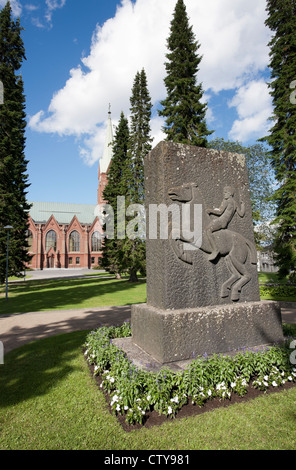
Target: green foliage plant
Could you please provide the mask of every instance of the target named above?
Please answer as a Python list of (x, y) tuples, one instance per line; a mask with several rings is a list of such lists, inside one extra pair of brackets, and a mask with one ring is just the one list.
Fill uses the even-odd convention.
[[(103, 327), (89, 333), (83, 346), (85, 356), (89, 364), (93, 365), (95, 374), (102, 377), (101, 388), (111, 396), (110, 404), (114, 413), (124, 415), (128, 424), (143, 423), (146, 413), (153, 410), (170, 417), (175, 417), (179, 410), (190, 401), (198, 406), (202, 406), (209, 400), (216, 398), (223, 400), (229, 400), (234, 393), (243, 397), (251, 386), (265, 392), (270, 387), (274, 388), (282, 386), (287, 382), (296, 382), (296, 367), (291, 363), (290, 358), (291, 351), (290, 346), (291, 338), (286, 340), (284, 344), (273, 346), (263, 350), (243, 350), (234, 354), (224, 355), (199, 356), (193, 359), (184, 371), (174, 372), (166, 367), (155, 373), (147, 368), (137, 368), (127, 357), (123, 351), (112, 343), (112, 338), (131, 337), (130, 323), (125, 323), (119, 327)], [(295, 328), (291, 333), (295, 334)]]
[(296, 214), (296, 180), (295, 176), (296, 164), (296, 104), (291, 93), (291, 85), (295, 84), (296, 76), (296, 38), (295, 34), (296, 22), (296, 0), (268, 0), (266, 5), (267, 17), (265, 24), (273, 32), (269, 43), (270, 51), (270, 61), (271, 79), (268, 85), (273, 104), (273, 114), (271, 118), (272, 126), (268, 135), (264, 138), (270, 147), (270, 155), (271, 163), (274, 169), (277, 187), (274, 193), (274, 199), (276, 207), (276, 219), (277, 233), (274, 245), (277, 263), (279, 267), (279, 274), (283, 277), (287, 275), (295, 276), (296, 270), (296, 226), (295, 222)]

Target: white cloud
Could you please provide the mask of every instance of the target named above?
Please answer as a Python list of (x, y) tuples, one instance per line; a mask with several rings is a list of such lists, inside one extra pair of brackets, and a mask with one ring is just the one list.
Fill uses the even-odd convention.
[(66, 2), (66, 0), (46, 0), (46, 4), (47, 8), (46, 12), (45, 17), (48, 23), (51, 23), (52, 19), (53, 12), (57, 9), (63, 8), (65, 6)]
[[(10, 4), (13, 15), (14, 16), (19, 18), (22, 12), (22, 7), (19, 1), (17, 0), (10, 0)], [(5, 6), (7, 4), (7, 0), (0, 0), (0, 6), (1, 8)]]
[(25, 7), (25, 9), (29, 11), (30, 12), (31, 12), (35, 11), (39, 9), (39, 6), (37, 5), (30, 4), (26, 4)]
[[(62, 89), (58, 90), (53, 96), (47, 112), (39, 111), (30, 119), (31, 128), (43, 132), (54, 132), (64, 135), (73, 135), (83, 139), (81, 152), (88, 162), (92, 164), (101, 155), (103, 147), (102, 130), (107, 115), (108, 103), (112, 104), (112, 119), (118, 120), (121, 112), (129, 113), (129, 99), (135, 74), (144, 67), (147, 75), (149, 89), (153, 104), (166, 97), (164, 87), (166, 43), (176, 0), (137, 0), (133, 3), (129, 0), (122, 0), (114, 16), (94, 31), (89, 55), (81, 59), (81, 63), (71, 70), (69, 78)], [(209, 93), (242, 87), (266, 68), (268, 61), (268, 48), (269, 32), (264, 25), (266, 15), (265, 8), (265, 1), (251, 0), (209, 0), (205, 2), (186, 0), (187, 12), (197, 38), (201, 45), (199, 52), (203, 55), (198, 80), (202, 81), (204, 91)], [(47, 0), (49, 13), (65, 4), (65, 0)], [(161, 135), (160, 120), (154, 117), (152, 126), (155, 137)], [(214, 118), (209, 110), (209, 117)]]
[(234, 140), (245, 141), (251, 138), (257, 138), (264, 135), (267, 132), (270, 125), (268, 120), (272, 114), (272, 102), (267, 85), (262, 79), (257, 81), (254, 80), (238, 89), (236, 94), (229, 104), (230, 107), (236, 107), (239, 119), (235, 120), (231, 130), (229, 133), (229, 137)]

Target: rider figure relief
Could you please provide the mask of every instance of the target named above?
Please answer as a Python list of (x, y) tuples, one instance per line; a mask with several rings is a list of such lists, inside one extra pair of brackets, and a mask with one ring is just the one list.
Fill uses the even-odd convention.
[(234, 215), (236, 211), (240, 217), (244, 217), (245, 213), (245, 206), (243, 202), (240, 202), (240, 208), (234, 199), (234, 189), (230, 186), (225, 186), (223, 192), (224, 198), (219, 208), (212, 209), (208, 209), (206, 213), (211, 214), (218, 216), (219, 218), (214, 220), (208, 225), (206, 229), (206, 233), (212, 249), (212, 253), (209, 255), (209, 260), (213, 261), (218, 256), (219, 252), (212, 234), (217, 231), (222, 229), (226, 229)]

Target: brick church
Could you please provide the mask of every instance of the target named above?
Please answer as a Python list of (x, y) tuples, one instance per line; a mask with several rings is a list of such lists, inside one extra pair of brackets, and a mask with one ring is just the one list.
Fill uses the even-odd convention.
[[(41, 202), (31, 202), (32, 206), (29, 215), (29, 225), (28, 232), (29, 252), (33, 256), (28, 267), (35, 270), (55, 268), (89, 268), (97, 266), (102, 255), (102, 227), (98, 218), (95, 214), (96, 205)], [(103, 156), (99, 163), (97, 199), (97, 204), (103, 204), (103, 191), (107, 181), (107, 175), (112, 156), (112, 148), (113, 136), (111, 114), (109, 109), (107, 125), (107, 131)]]

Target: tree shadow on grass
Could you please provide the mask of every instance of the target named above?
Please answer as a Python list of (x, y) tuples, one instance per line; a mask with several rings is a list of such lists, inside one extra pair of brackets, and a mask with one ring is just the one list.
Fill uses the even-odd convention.
[(104, 305), (125, 305), (142, 301), (136, 296), (137, 287), (141, 284), (145, 284), (145, 281), (134, 283), (129, 282), (126, 280), (86, 279), (64, 279), (60, 280), (34, 281), (26, 283), (26, 285), (17, 285), (11, 286), (11, 294), (15, 294), (7, 302), (4, 298), (0, 300), (0, 310), (1, 314), (36, 312), (44, 310), (53, 310), (67, 308), (80, 308), (89, 307), (84, 303), (98, 296), (98, 305), (102, 296), (108, 296), (108, 300)]
[(58, 336), (34, 342), (12, 351), (5, 358), (5, 364), (0, 366), (0, 408), (9, 407), (32, 398), (44, 395), (53, 387), (55, 387), (58, 381), (65, 380), (77, 367), (72, 361), (77, 355), (77, 350), (83, 343), (86, 337), (87, 331), (81, 331)]

